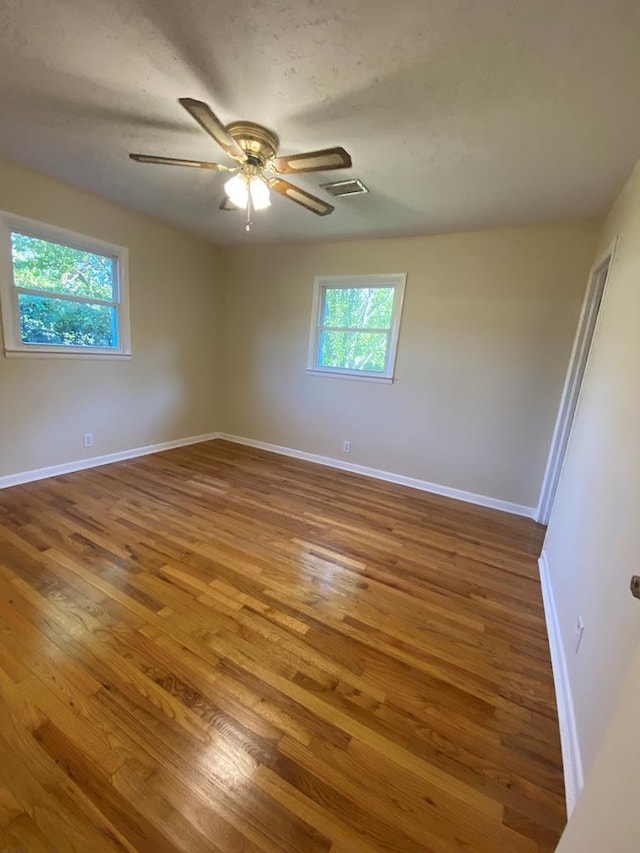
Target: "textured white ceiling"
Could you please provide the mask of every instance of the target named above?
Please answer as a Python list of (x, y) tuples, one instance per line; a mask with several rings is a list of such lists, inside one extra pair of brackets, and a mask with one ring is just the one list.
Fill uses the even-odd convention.
[(126, 157), (129, 151), (224, 161), (224, 155), (176, 102), (181, 95), (206, 100), (224, 122), (245, 118), (265, 124), (280, 134), (282, 154), (342, 144), (353, 155), (353, 170), (297, 177), (297, 183), (322, 195), (319, 183), (351, 174), (364, 180), (371, 194), (337, 201), (335, 214), (322, 219), (278, 196), (270, 210), (257, 214), (250, 241), (313, 239), (437, 232), (596, 216), (606, 211), (640, 153), (640, 3), (636, 0), (236, 0), (0, 0), (0, 154), (222, 243), (245, 240), (241, 213), (218, 211), (224, 176), (192, 170), (135, 164)]

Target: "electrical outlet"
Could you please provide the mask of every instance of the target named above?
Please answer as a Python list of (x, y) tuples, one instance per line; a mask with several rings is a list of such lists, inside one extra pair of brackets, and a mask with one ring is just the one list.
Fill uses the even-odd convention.
[(574, 644), (575, 654), (578, 654), (582, 640), (584, 632), (584, 626), (583, 622), (582, 617), (578, 617), (576, 627), (574, 638)]
[(350, 453), (351, 448), (351, 444), (350, 440), (345, 440), (343, 443), (343, 452), (348, 454), (349, 453)]
[(93, 433), (85, 433), (82, 437), (82, 442), (83, 448), (91, 448), (93, 445)]

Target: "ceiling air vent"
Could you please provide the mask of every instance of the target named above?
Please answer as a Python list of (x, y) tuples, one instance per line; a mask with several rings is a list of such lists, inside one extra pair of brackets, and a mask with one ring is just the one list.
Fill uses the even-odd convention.
[(327, 192), (336, 197), (348, 196), (366, 193), (370, 190), (358, 179), (349, 179), (323, 184), (321, 185)]

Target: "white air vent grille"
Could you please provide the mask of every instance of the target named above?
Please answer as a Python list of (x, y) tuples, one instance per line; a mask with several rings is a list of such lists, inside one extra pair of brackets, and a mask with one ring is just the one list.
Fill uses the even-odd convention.
[(337, 197), (368, 193), (368, 188), (358, 179), (350, 179), (323, 184), (321, 186), (330, 194)]

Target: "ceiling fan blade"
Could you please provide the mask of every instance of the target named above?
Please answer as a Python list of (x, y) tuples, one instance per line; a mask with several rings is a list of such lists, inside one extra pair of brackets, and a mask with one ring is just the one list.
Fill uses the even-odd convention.
[(287, 174), (350, 168), (353, 164), (349, 153), (341, 146), (327, 149), (288, 156), (276, 158), (270, 162), (278, 173)]
[(219, 209), (226, 211), (241, 210), (235, 205), (234, 205), (225, 193), (223, 198), (219, 205)]
[(330, 204), (300, 188), (288, 182), (278, 178), (272, 178), (268, 180), (269, 185), (277, 192), (287, 198), (297, 203), (320, 216), (325, 216), (332, 213), (335, 208)]
[(134, 153), (130, 153), (129, 158), (137, 162), (189, 167), (213, 170), (218, 171), (235, 171), (233, 169), (221, 164), (203, 161), (197, 161)]
[(206, 103), (190, 98), (180, 98), (179, 102), (211, 137), (215, 140), (224, 151), (236, 160), (245, 161), (246, 157), (245, 153), (238, 143), (226, 130), (220, 121)]

